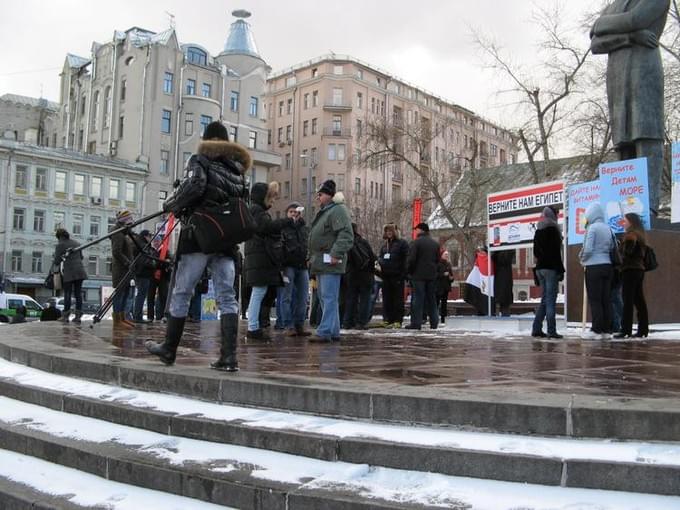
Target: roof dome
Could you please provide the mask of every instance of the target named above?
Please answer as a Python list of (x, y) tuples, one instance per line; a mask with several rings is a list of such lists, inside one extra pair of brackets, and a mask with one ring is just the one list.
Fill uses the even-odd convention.
[(223, 50), (222, 54), (235, 54), (248, 55), (260, 58), (256, 43), (249, 24), (244, 19), (251, 16), (250, 12), (243, 10), (232, 11), (232, 15), (238, 19), (231, 25), (228, 37)]

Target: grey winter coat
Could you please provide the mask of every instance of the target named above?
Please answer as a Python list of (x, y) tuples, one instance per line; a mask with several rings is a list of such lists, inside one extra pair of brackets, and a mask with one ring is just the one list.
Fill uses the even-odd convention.
[(585, 214), (587, 223), (587, 228), (582, 249), (579, 255), (580, 263), (584, 266), (604, 264), (611, 264), (610, 252), (614, 244), (613, 233), (605, 221), (604, 213), (599, 203), (594, 203), (587, 207)]
[[(83, 256), (81, 251), (70, 254), (64, 262), (62, 274), (62, 282), (67, 283), (87, 279), (88, 276), (83, 263)], [(74, 249), (80, 246), (80, 243), (72, 239), (60, 239), (56, 247), (52, 264), (56, 266), (60, 264), (62, 255), (69, 249)]]

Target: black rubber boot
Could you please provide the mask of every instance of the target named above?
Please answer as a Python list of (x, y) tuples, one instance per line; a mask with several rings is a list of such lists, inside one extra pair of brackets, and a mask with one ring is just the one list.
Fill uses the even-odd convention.
[(157, 355), (164, 364), (171, 365), (175, 362), (177, 348), (181, 339), (185, 322), (185, 318), (177, 318), (169, 315), (167, 321), (166, 334), (166, 338), (163, 343), (159, 343), (151, 341), (146, 341), (145, 346), (150, 353)]
[(238, 365), (236, 355), (236, 347), (239, 321), (238, 314), (225, 314), (220, 317), (221, 325), (221, 341), (220, 358), (211, 364), (211, 368), (218, 370), (229, 372), (233, 372), (238, 371)]

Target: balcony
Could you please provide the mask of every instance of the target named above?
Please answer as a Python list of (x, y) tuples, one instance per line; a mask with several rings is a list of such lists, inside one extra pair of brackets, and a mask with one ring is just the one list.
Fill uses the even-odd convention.
[(392, 177), (392, 181), (396, 183), (402, 183), (403, 181), (403, 172), (401, 168), (392, 168), (391, 177)]
[(334, 111), (352, 111), (352, 103), (347, 103), (340, 101), (331, 101), (333, 102), (323, 104), (323, 110)]
[(330, 126), (328, 127), (324, 127), (323, 132), (323, 136), (351, 138), (351, 128), (347, 127), (343, 128), (338, 128)]

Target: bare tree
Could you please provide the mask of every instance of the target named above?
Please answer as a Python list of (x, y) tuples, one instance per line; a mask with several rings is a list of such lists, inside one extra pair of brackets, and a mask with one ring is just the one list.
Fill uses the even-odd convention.
[(477, 30), (473, 30), (473, 36), (476, 44), (484, 56), (488, 67), (499, 72), (511, 82), (511, 89), (506, 91), (516, 98), (512, 101), (519, 110), (523, 122), (517, 126), (516, 131), (536, 182), (544, 181), (547, 165), (538, 163), (540, 157), (545, 164), (551, 159), (553, 146), (570, 127), (570, 115), (573, 111), (571, 105), (582, 92), (580, 81), (581, 74), (590, 54), (586, 36), (581, 37), (584, 41), (579, 44), (570, 37), (574, 32), (573, 28), (565, 26), (560, 4), (556, 1), (552, 6), (537, 8), (532, 21), (540, 27), (543, 38), (538, 44), (539, 65), (523, 65), (515, 63), (499, 43)]

